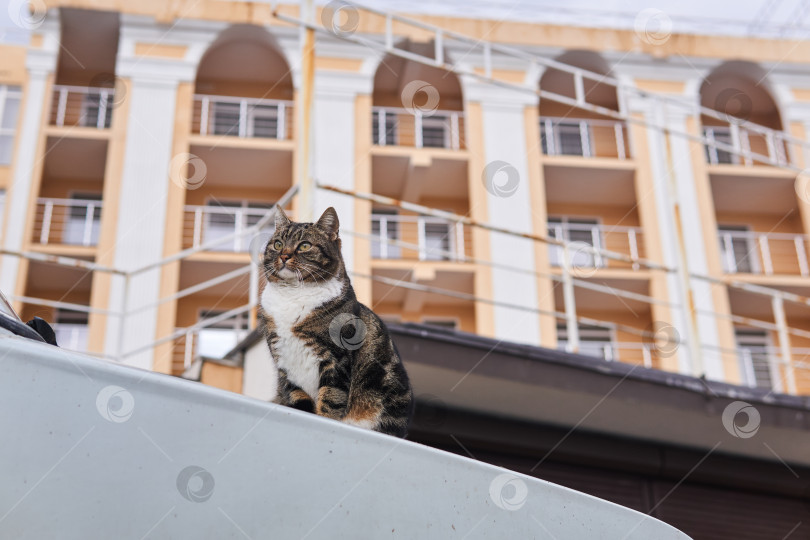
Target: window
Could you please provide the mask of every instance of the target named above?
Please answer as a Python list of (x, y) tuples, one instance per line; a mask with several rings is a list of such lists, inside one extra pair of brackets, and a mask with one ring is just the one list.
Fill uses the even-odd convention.
[[(372, 229), (371, 232), (374, 238), (371, 244), (372, 258), (379, 258), (398, 259), (401, 255), (401, 251), (399, 246), (391, 243), (384, 244), (381, 240), (384, 238), (390, 242), (399, 240), (399, 224), (396, 211), (389, 209), (373, 209)], [(381, 233), (385, 229), (385, 234), (383, 238)]]
[(77, 193), (71, 196), (71, 204), (69, 208), (63, 236), (63, 243), (72, 245), (97, 246), (100, 232), (101, 204), (102, 197), (100, 194)]
[[(604, 244), (602, 237), (601, 228), (598, 219), (551, 217), (548, 220), (548, 236), (557, 240), (568, 242), (576, 242), (593, 246), (596, 250), (601, 249)], [(578, 267), (602, 267), (603, 263), (601, 256), (585, 249), (569, 250), (573, 258), (572, 265)], [(564, 252), (562, 246), (550, 246), (550, 261), (552, 266), (562, 266)]]
[(453, 319), (433, 318), (423, 318), (422, 321), (423, 323), (428, 325), (451, 329), (455, 330), (458, 326), (457, 321)]
[(424, 243), (424, 258), (427, 260), (451, 260), (450, 254), (453, 250), (451, 228), (451, 224), (446, 222), (426, 221), (424, 224)]
[(248, 137), (273, 138), (279, 138), (279, 110), (277, 105), (256, 104), (256, 105), (248, 105)]
[(210, 250), (217, 251), (243, 251), (248, 250), (250, 239), (239, 237), (227, 239), (227, 237), (256, 224), (274, 204), (272, 203), (259, 203), (243, 201), (207, 201), (205, 213), (206, 217), (203, 238), (204, 244), (220, 239), (224, 239)]
[(428, 148), (451, 148), (450, 140), (449, 119), (446, 115), (435, 115), (428, 117), (423, 117), (422, 122), (422, 146)]
[[(380, 110), (372, 112), (372, 134), (374, 144), (383, 145), (397, 145), (397, 116), (395, 112)], [(381, 126), (383, 130), (383, 137), (380, 136), (380, 130)], [(384, 119), (384, 125), (380, 124)]]
[(214, 102), (212, 106), (213, 110), (213, 133), (216, 135), (226, 135), (239, 136), (240, 108), (240, 104), (231, 102)]
[(60, 347), (71, 350), (80, 351), (86, 351), (87, 347), (88, 331), (88, 314), (83, 312), (63, 309), (56, 309), (54, 313), (54, 323), (52, 327), (55, 333), (57, 343)]
[(718, 225), (721, 258), (725, 273), (759, 273), (758, 262), (752, 236), (749, 227), (742, 226)]
[[(248, 335), (248, 313), (243, 313), (213, 324), (199, 331), (196, 353), (198, 357), (222, 358)], [(222, 315), (224, 311), (205, 310), (200, 313), (200, 322)]]
[[(706, 145), (705, 148), (707, 156), (707, 161), (712, 164), (734, 164), (738, 163), (738, 156), (730, 152), (718, 148), (712, 145)], [(704, 135), (708, 140), (724, 144), (728, 146), (733, 146), (733, 143), (730, 129), (725, 127), (704, 128)]]
[(12, 86), (0, 85), (0, 166), (7, 165), (11, 163), (14, 146), (14, 135), (20, 111), (22, 96), (21, 88), (17, 86)]
[[(578, 325), (579, 341), (579, 354), (601, 358), (610, 361), (615, 360), (611, 329), (587, 324)], [(557, 328), (558, 350), (567, 350), (568, 342), (568, 332), (566, 323), (558, 323)]]
[[(100, 93), (91, 92), (85, 95), (82, 102), (81, 118), (80, 124), (85, 127), (109, 128), (111, 124), (112, 112), (112, 105), (110, 101), (112, 91), (106, 90)], [(100, 117), (103, 113), (103, 123), (100, 124)]]
[(737, 328), (734, 333), (743, 375), (748, 386), (772, 389), (774, 380), (774, 367), (769, 350), (771, 345), (766, 330)]
[(541, 146), (544, 154), (584, 156), (585, 152), (581, 127), (579, 122), (567, 122), (557, 121), (552, 123), (551, 135), (554, 139), (549, 146), (547, 138), (549, 135), (545, 122), (542, 126), (541, 131)]

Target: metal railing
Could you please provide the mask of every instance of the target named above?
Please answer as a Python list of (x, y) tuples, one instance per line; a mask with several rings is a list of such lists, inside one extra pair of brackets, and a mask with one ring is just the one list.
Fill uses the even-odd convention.
[[(248, 250), (250, 238), (244, 238), (243, 231), (256, 224), (268, 212), (270, 208), (235, 207), (203, 205), (185, 205), (184, 210), (183, 247), (198, 247), (202, 245), (209, 245), (208, 251), (244, 252)], [(265, 228), (268, 232), (273, 230), (272, 223)]]
[(548, 117), (540, 117), (540, 136), (543, 153), (550, 156), (563, 155), (589, 157), (595, 157), (616, 158), (622, 160), (628, 158), (628, 149), (627, 130), (624, 123), (610, 120)]
[(778, 233), (762, 233), (751, 231), (735, 231), (721, 230), (717, 232), (720, 245), (723, 268), (726, 273), (745, 273), (770, 275), (779, 274), (797, 274), (806, 277), (810, 274), (807, 255), (807, 236), (800, 234)]
[[(378, 239), (371, 243), (372, 257), (382, 259), (452, 260), (463, 261), (467, 256), (465, 246), (471, 245), (470, 239), (464, 237), (467, 232), (464, 224), (436, 217), (412, 215), (382, 214), (372, 214), (372, 235)], [(415, 249), (407, 248), (412, 245)]]
[(233, 136), (243, 138), (268, 138), (282, 140), (293, 139), (294, 112), (293, 101), (197, 94), (194, 98), (192, 129), (193, 134), (206, 135)]
[[(705, 146), (707, 161), (711, 164), (729, 164), (749, 166), (775, 164), (779, 166), (789, 165), (790, 161), (788, 154), (789, 136), (783, 132), (753, 125), (743, 126), (733, 123), (727, 126), (712, 126), (703, 128), (703, 134), (707, 142)], [(756, 155), (767, 156), (772, 163), (757, 159)], [(724, 148), (717, 147), (719, 142)]]
[[(652, 344), (643, 342), (590, 341), (580, 340), (578, 353), (587, 356), (592, 356), (603, 359), (607, 361), (619, 361), (627, 363), (637, 363), (649, 368), (653, 366), (654, 353)], [(568, 350), (568, 342), (562, 339), (558, 341), (558, 350)]]
[(99, 239), (102, 202), (97, 200), (41, 198), (37, 202), (33, 241), (42, 245), (55, 244), (91, 246), (97, 245)]
[(88, 127), (100, 129), (110, 128), (111, 122), (115, 88), (88, 87), (61, 85), (55, 85), (53, 95), (50, 117), (50, 124), (55, 126)]
[(381, 146), (407, 146), (419, 148), (441, 148), (458, 150), (466, 148), (463, 135), (464, 131), (464, 113), (460, 111), (451, 111), (437, 110), (426, 114), (418, 109), (413, 112), (403, 108), (374, 106), (372, 110), (372, 132), (374, 144)]
[[(569, 222), (549, 221), (548, 226), (549, 236), (555, 240), (569, 242), (574, 249), (569, 254), (572, 264), (577, 267), (609, 268), (632, 268), (636, 271), (640, 267), (638, 260), (643, 256), (641, 252), (642, 229), (638, 227), (595, 225)], [(564, 255), (563, 245), (549, 245), (549, 257), (551, 266), (559, 267), (563, 265)], [(605, 250), (625, 254), (631, 258), (633, 262), (605, 258), (601, 253)]]

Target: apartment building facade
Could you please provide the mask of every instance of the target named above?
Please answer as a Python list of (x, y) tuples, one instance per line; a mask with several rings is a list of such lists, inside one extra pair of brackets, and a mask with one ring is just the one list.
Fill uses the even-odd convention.
[[(353, 8), (341, 8), (348, 20), (334, 19), (329, 7), (318, 9), (310, 156), (301, 143), (304, 66), (297, 6), (282, 6), (276, 18), (269, 5), (240, 2), (142, 2), (124, 7), (112, 1), (54, 0), (20, 19), (30, 36), (27, 46), (0, 45), (0, 188), (4, 189), (1, 286), (26, 319), (37, 315), (53, 322), (63, 345), (164, 373), (182, 374), (199, 358), (221, 358), (255, 327), (257, 276), (255, 227), (278, 200), (293, 217), (309, 215), (294, 192), (306, 165), (321, 187), (314, 194), (316, 212), (333, 205), (341, 217), (344, 254), (359, 297), (388, 321), (436, 324), (496, 339), (578, 352), (600, 358), (794, 394), (810, 392), (810, 261), (810, 191), (804, 171), (810, 124), (810, 48), (792, 42), (715, 36), (662, 35), (644, 31), (552, 27), (525, 23), (422, 16), (423, 28)], [(234, 391), (243, 391), (243, 369), (219, 365), (202, 380)], [(476, 50), (429, 25), (514, 48)]]

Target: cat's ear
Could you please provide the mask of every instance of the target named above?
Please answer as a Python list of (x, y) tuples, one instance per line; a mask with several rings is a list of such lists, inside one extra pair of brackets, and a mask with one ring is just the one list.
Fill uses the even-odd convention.
[(321, 229), (327, 233), (332, 241), (337, 240), (339, 229), (339, 220), (336, 212), (333, 207), (329, 207), (324, 212), (317, 222), (316, 225)]
[(286, 227), (290, 222), (289, 218), (286, 215), (281, 207), (277, 205), (275, 216), (275, 229), (277, 230)]

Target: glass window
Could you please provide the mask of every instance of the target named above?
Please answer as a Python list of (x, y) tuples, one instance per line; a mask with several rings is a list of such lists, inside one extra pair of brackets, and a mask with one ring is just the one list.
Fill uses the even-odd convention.
[(428, 222), (424, 223), (425, 241), (425, 246), (424, 248), (426, 260), (450, 260), (449, 252), (452, 252), (451, 237), (451, 224), (444, 222)]
[[(557, 240), (568, 242), (576, 242), (592, 246), (597, 249), (601, 249), (604, 244), (601, 237), (601, 229), (598, 219), (584, 218), (550, 217), (548, 221), (548, 236)], [(578, 267), (585, 267), (602, 266), (602, 260), (597, 254), (583, 249), (572, 252), (573, 259), (572, 264)], [(550, 246), (550, 261), (552, 266), (561, 266), (563, 261), (563, 246)]]
[(60, 347), (71, 350), (80, 351), (86, 351), (87, 347), (88, 331), (88, 314), (84, 312), (64, 309), (56, 309), (54, 313), (54, 323), (52, 327), (55, 333), (57, 343)]
[(14, 146), (14, 136), (17, 124), (19, 118), (22, 95), (20, 87), (14, 86), (0, 85), (0, 166), (7, 165), (11, 163)]
[[(612, 343), (612, 334), (611, 329), (592, 325), (578, 324), (579, 342), (579, 354), (596, 357), (611, 361), (615, 359), (614, 351)], [(566, 350), (568, 343), (567, 323), (558, 323), (557, 328), (558, 350)]]
[(436, 115), (428, 117), (423, 117), (422, 122), (422, 142), (423, 147), (444, 148), (450, 148), (450, 139), (449, 118), (444, 115)]
[[(705, 148), (708, 162), (714, 164), (734, 164), (738, 163), (738, 156), (730, 152), (723, 150), (712, 145), (706, 145)], [(724, 144), (728, 146), (733, 146), (733, 143), (730, 129), (725, 127), (704, 128), (704, 136), (709, 140)]]
[(71, 197), (71, 203), (67, 213), (67, 218), (63, 235), (63, 243), (74, 245), (93, 246), (97, 245), (100, 233), (101, 206), (102, 194), (75, 193)]
[(278, 138), (278, 105), (257, 104), (248, 106), (248, 137), (274, 138)]
[[(243, 313), (219, 322), (200, 330), (198, 336), (196, 356), (211, 358), (222, 358), (238, 344), (249, 333), (248, 326), (248, 313)], [(204, 321), (221, 315), (224, 311), (207, 310), (200, 313), (200, 321)]]
[[(373, 111), (372, 116), (372, 129), (373, 143), (380, 145), (397, 145), (397, 115), (392, 111)], [(381, 117), (384, 118), (383, 134), (384, 138), (380, 138)]]
[(212, 106), (213, 112), (213, 133), (217, 135), (228, 135), (239, 136), (240, 108), (240, 103), (222, 102), (214, 102)]
[[(274, 203), (258, 203), (243, 201), (209, 201), (206, 203), (205, 220), (202, 242), (205, 244), (222, 239), (222, 241), (209, 248), (213, 251), (245, 251), (249, 248), (250, 238), (240, 237), (226, 238), (258, 223)], [(272, 223), (267, 230), (272, 231)]]
[(758, 273), (758, 268), (756, 250), (749, 228), (745, 226), (718, 225), (720, 249), (723, 267), (725, 272), (730, 273)]
[(398, 259), (401, 255), (400, 246), (388, 242), (384, 247), (381, 241), (381, 231), (385, 228), (386, 233), (384, 238), (391, 242), (399, 240), (399, 223), (396, 219), (397, 215), (396, 211), (388, 209), (374, 209), (372, 219), (372, 228), (371, 233), (375, 239), (371, 241), (372, 258), (381, 258)]
[(734, 330), (738, 353), (746, 383), (750, 386), (770, 389), (773, 388), (772, 359), (769, 350), (769, 341), (767, 331), (758, 329), (744, 329), (738, 328)]

